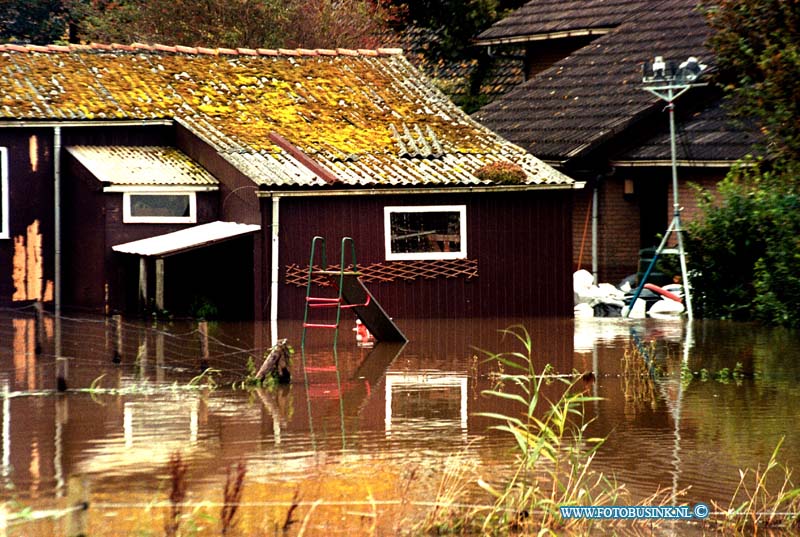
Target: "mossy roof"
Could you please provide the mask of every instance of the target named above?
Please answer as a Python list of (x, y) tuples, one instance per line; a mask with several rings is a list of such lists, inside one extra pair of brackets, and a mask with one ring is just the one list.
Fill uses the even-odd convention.
[(488, 184), (471, 173), (490, 162), (505, 161), (519, 164), (526, 171), (526, 183), (571, 186), (572, 180), (476, 122), (455, 106), (395, 49), (361, 50), (287, 50), (211, 49), (139, 45), (106, 45), (36, 46), (0, 45), (0, 125), (3, 120), (67, 120), (71, 121), (171, 119), (181, 123), (204, 140), (257, 183), (272, 186), (314, 186), (328, 183), (273, 141), (275, 133), (331, 172), (342, 186)]
[(154, 146), (70, 146), (65, 149), (72, 155), (99, 180), (112, 185), (183, 186), (201, 187), (217, 189), (218, 180), (178, 149), (172, 147)]

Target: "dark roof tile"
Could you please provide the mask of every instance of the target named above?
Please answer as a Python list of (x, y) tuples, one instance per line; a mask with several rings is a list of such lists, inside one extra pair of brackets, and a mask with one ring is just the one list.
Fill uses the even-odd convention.
[[(705, 44), (710, 32), (703, 15), (696, 10), (697, 0), (671, 0), (659, 2), (645, 2), (637, 0), (593, 0), (558, 2), (554, 0), (538, 0), (527, 4), (508, 18), (511, 22), (494, 26), (505, 28), (513, 22), (518, 32), (537, 32), (555, 28), (576, 28), (596, 16), (607, 22), (616, 21), (614, 30), (598, 38), (478, 111), (474, 117), (500, 134), (530, 150), (545, 160), (562, 162), (585, 154), (615, 134), (620, 132), (664, 104), (659, 99), (644, 90), (641, 81), (641, 65), (659, 54), (669, 60), (682, 61), (693, 55), (713, 67), (714, 59)], [(524, 130), (517, 127), (521, 124), (527, 125)]]

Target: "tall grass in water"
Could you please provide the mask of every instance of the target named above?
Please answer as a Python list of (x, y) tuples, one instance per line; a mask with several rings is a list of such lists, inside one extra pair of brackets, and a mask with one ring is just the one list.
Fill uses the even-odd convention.
[[(712, 502), (714, 510), (722, 513), (722, 517), (712, 521), (725, 530), (732, 530), (739, 534), (757, 535), (759, 529), (776, 529), (797, 530), (800, 526), (800, 487), (796, 487), (792, 480), (792, 471), (784, 464), (778, 461), (778, 455), (784, 439), (782, 437), (774, 450), (765, 468), (758, 467), (754, 469), (740, 470), (740, 481), (727, 507), (722, 506), (716, 502)], [(777, 482), (780, 489), (776, 492), (769, 485)]]
[[(482, 532), (492, 532), (509, 530), (539, 533), (585, 525), (587, 521), (563, 520), (558, 507), (572, 505), (613, 505), (623, 492), (623, 487), (591, 469), (592, 460), (604, 439), (586, 436), (588, 423), (584, 418), (584, 405), (600, 398), (586, 395), (578, 388), (583, 381), (579, 375), (568, 378), (562, 375), (543, 375), (537, 370), (532, 357), (532, 338), (523, 326), (515, 326), (503, 331), (504, 335), (513, 337), (523, 346), (524, 352), (485, 353), (489, 360), (496, 362), (501, 370), (496, 388), (482, 392), (487, 396), (503, 399), (509, 406), (508, 413), (486, 413), (480, 414), (500, 422), (492, 428), (511, 434), (516, 443), (517, 466), (509, 480), (502, 485), (494, 486), (482, 480), (478, 484), (495, 498), (494, 508), (484, 519)], [(554, 382), (563, 383), (563, 394), (552, 402), (545, 397), (543, 385)]]

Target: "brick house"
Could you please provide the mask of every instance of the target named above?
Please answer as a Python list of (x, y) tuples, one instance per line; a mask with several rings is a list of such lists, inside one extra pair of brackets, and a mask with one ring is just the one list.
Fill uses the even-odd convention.
[[(478, 36), (477, 45), (491, 48), (493, 56), (502, 57), (507, 47), (524, 48), (525, 82), (475, 113), (474, 118), (568, 174), (590, 183), (576, 198), (573, 219), (575, 268), (591, 268), (591, 223), (596, 224), (597, 274), (600, 281), (615, 282), (636, 271), (640, 249), (657, 245), (672, 218), (671, 157), (665, 103), (642, 88), (642, 65), (658, 55), (679, 63), (694, 55), (714, 69), (714, 59), (705, 43), (711, 32), (694, 0), (671, 0), (655, 3), (642, 0), (540, 0), (529, 2)], [(749, 153), (757, 135), (731, 125), (723, 110), (721, 91), (712, 86), (694, 88), (676, 101), (677, 158), (682, 221), (689, 221), (698, 209), (689, 182), (713, 189), (734, 162)], [(599, 211), (592, 213), (594, 194)]]

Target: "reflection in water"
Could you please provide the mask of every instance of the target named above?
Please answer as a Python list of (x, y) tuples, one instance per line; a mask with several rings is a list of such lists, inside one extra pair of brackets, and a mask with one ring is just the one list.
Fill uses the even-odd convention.
[(416, 434), (421, 430), (442, 429), (441, 433), (446, 435), (447, 429), (455, 427), (466, 439), (467, 433), (468, 407), (468, 378), (466, 374), (450, 373), (435, 371), (424, 371), (419, 373), (409, 373), (391, 372), (387, 374), (385, 385), (385, 428), (387, 437), (405, 431), (409, 434)]
[[(340, 495), (357, 485), (398, 495), (405, 475), (417, 475), (420, 491), (430, 490), (448, 456), (466, 451), (484, 477), (495, 477), (514, 468), (513, 440), (488, 427), (494, 424), (480, 413), (509, 411), (502, 399), (482, 397), (481, 390), (490, 389), (498, 366), (483, 353), (518, 350), (518, 343), (499, 330), (522, 323), (531, 334), (537, 371), (551, 363), (557, 373), (594, 372), (592, 392), (603, 398), (588, 409), (589, 435), (608, 437), (592, 465), (627, 485), (637, 497), (647, 497), (660, 487), (675, 492), (690, 486), (687, 501), (727, 500), (738, 481), (738, 469), (763, 464), (781, 436), (786, 436), (782, 456), (790, 466), (800, 467), (800, 436), (796, 431), (796, 409), (800, 404), (800, 338), (796, 332), (730, 323), (603, 319), (520, 319), (407, 321), (400, 324), (411, 341), (404, 345), (377, 344), (372, 348), (358, 347), (353, 339), (342, 337), (334, 354), (330, 332), (311, 334), (304, 350), (293, 357), (291, 385), (275, 389), (233, 390), (225, 386), (246, 375), (248, 359), (258, 362), (272, 337), (272, 326), (252, 323), (208, 323), (206, 339), (193, 323), (146, 323), (65, 319), (56, 326), (45, 324), (41, 353), (36, 355), (36, 328), (30, 315), (0, 313), (1, 477), (4, 485), (1, 500), (41, 501), (63, 496), (67, 479), (74, 474), (90, 475), (94, 493), (108, 500), (133, 494), (148, 501), (162, 497), (165, 464), (172, 452), (180, 451), (189, 464), (192, 486), (207, 492), (220, 485), (230, 464), (245, 460), (252, 483), (283, 488), (269, 492), (291, 500), (294, 488), (310, 487), (305, 494), (329, 494), (332, 482)], [(630, 395), (645, 388), (631, 384), (630, 363), (623, 359), (635, 336), (643, 343), (656, 367), (663, 372), (647, 394), (647, 404), (633, 405)], [(737, 364), (756, 377), (725, 383), (713, 380), (681, 382), (681, 371), (733, 369)], [(218, 373), (216, 389), (177, 390), (197, 375), (204, 361)], [(57, 371), (63, 371), (72, 390), (98, 385), (117, 393), (53, 392)], [(298, 347), (302, 328), (299, 322), (280, 322), (275, 329)], [(544, 388), (547, 397), (557, 398), (558, 383)]]

